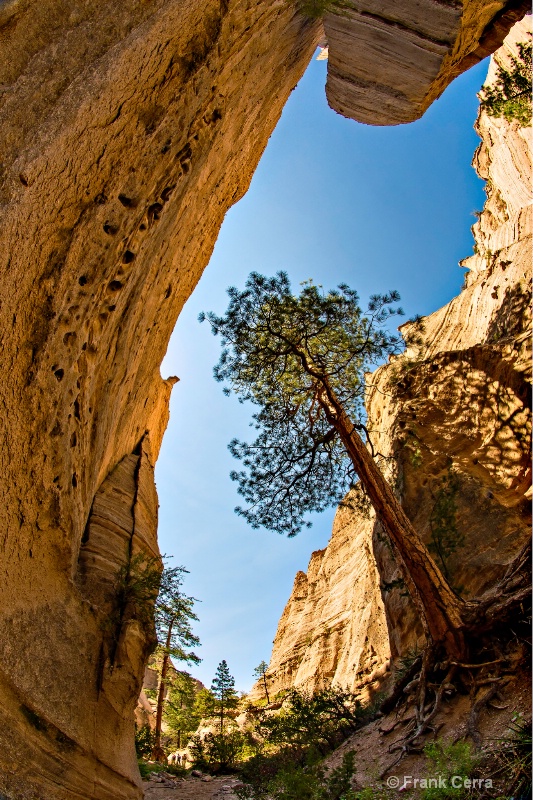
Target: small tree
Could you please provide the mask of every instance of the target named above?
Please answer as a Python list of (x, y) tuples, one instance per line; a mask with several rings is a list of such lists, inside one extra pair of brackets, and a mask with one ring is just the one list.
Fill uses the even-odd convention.
[(181, 590), (183, 582), (183, 574), (188, 572), (183, 566), (163, 569), (159, 592), (155, 605), (155, 622), (162, 660), (156, 712), (156, 723), (152, 756), (156, 760), (164, 760), (165, 754), (161, 747), (161, 734), (164, 706), (167, 689), (167, 675), (171, 657), (187, 663), (199, 663), (200, 659), (190, 648), (200, 644), (198, 637), (192, 633), (191, 622), (199, 620), (193, 610), (195, 599), (184, 594)]
[(435, 502), (430, 516), (431, 538), (429, 549), (437, 558), (446, 577), (450, 582), (449, 559), (464, 542), (464, 535), (457, 526), (457, 508), (456, 499), (459, 489), (459, 478), (450, 466), (447, 473), (442, 479), (438, 490), (434, 496)]
[(202, 718), (196, 702), (198, 691), (197, 684), (190, 674), (184, 671), (178, 671), (170, 681), (167, 699), (164, 707), (163, 720), (167, 729), (176, 736), (176, 748), (180, 749), (185, 746), (190, 736), (197, 728)]
[(531, 42), (523, 42), (518, 44), (519, 58), (510, 57), (511, 65), (508, 70), (498, 63), (496, 70), (496, 76), (493, 86), (483, 86), (479, 95), (480, 99), (480, 108), (490, 116), (504, 117), (510, 121), (516, 119), (521, 126), (527, 126), (531, 124), (532, 109), (531, 88), (532, 46)]
[(231, 473), (249, 507), (235, 509), (254, 527), (262, 526), (293, 536), (301, 530), (307, 511), (321, 511), (328, 505), (338, 503), (357, 475), (393, 544), (404, 579), (424, 625), (428, 641), (443, 644), (449, 655), (459, 659), (465, 654), (463, 607), (414, 529), (377, 463), (366, 425), (364, 409), (365, 373), (401, 349), (401, 339), (384, 328), (387, 321), (402, 311), (392, 305), (400, 298), (396, 292), (372, 297), (366, 313), (360, 309), (357, 293), (345, 285), (327, 293), (308, 281), (298, 297), (292, 294), (288, 275), (282, 272), (272, 279), (252, 272), (242, 293), (233, 287), (228, 290), (230, 301), (225, 317), (207, 314), (213, 333), (222, 335), (223, 353), (214, 371), (217, 381), (227, 380), (242, 401), (250, 400), (261, 408), (254, 416), (258, 437), (252, 445), (234, 440), (229, 447), (233, 455), (242, 460), (246, 470)]
[(136, 723), (135, 728), (135, 747), (138, 758), (149, 757), (152, 751), (154, 742), (154, 734), (148, 723), (139, 727)]
[(290, 745), (297, 748), (316, 747), (323, 756), (356, 729), (362, 718), (361, 706), (357, 696), (339, 687), (332, 687), (311, 693), (292, 687), (285, 695), (281, 712), (275, 715), (263, 713), (257, 724), (258, 731), (267, 742), (280, 745)]
[(214, 715), (215, 703), (215, 697), (209, 689), (203, 687), (197, 692), (195, 700), (195, 713), (198, 714), (201, 720), (205, 720), (209, 719)]
[(228, 711), (236, 707), (238, 700), (237, 694), (234, 687), (235, 683), (233, 676), (230, 675), (228, 666), (226, 661), (222, 660), (219, 664), (211, 686), (211, 692), (215, 699), (214, 706), (214, 714), (220, 719), (220, 733), (223, 734), (224, 730), (224, 722)]
[(268, 665), (263, 659), (260, 664), (255, 668), (253, 674), (258, 679), (262, 679), (266, 697), (267, 703), (270, 704), (269, 696), (268, 692), (266, 675), (268, 670)]

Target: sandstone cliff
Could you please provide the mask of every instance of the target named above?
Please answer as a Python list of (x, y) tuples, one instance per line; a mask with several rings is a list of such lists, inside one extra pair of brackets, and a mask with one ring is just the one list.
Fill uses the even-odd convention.
[[(133, 715), (152, 634), (127, 607), (119, 610), (112, 636), (106, 617), (117, 612), (116, 576), (136, 553), (156, 554), (156, 501), (152, 472), (167, 418), (172, 379), (162, 381), (158, 370), (177, 316), (207, 263), (226, 210), (243, 194), (287, 98), (303, 71), (323, 30), (320, 22), (310, 22), (287, 0), (60, 0), (1, 0), (0, 5), (0, 132), (2, 161), (0, 169), (0, 262), (1, 412), (0, 529), (2, 533), (0, 692), (3, 714), (0, 736), (0, 790), (12, 798), (133, 798), (141, 795), (133, 745)], [(479, 25), (464, 42), (463, 22), (480, 3), (470, 0), (442, 35), (447, 43), (429, 69), (414, 54), (402, 75), (421, 73), (415, 95), (427, 99), (447, 82), (456, 74), (444, 62), (451, 51), (474, 52), (482, 32)], [(483, 30), (494, 27), (516, 3), (483, 3)], [(349, 31), (330, 51), (347, 60), (359, 44)], [(375, 14), (376, 41), (381, 18), (390, 20), (397, 3), (387, 0)], [(396, 56), (392, 52), (384, 85), (396, 83)], [(375, 97), (375, 122), (383, 122), (380, 97)]]
[[(311, 557), (307, 573), (299, 572), (296, 576), (291, 596), (279, 622), (268, 672), (269, 691), (272, 696), (282, 689), (291, 686), (299, 686), (311, 691), (334, 683), (353, 690), (365, 683), (371, 684), (376, 675), (371, 674), (385, 666), (389, 655), (389, 646), (385, 613), (379, 589), (379, 577), (371, 548), (373, 521), (359, 518), (348, 504), (337, 511), (331, 539), (326, 549), (314, 552)], [(260, 681), (251, 693), (252, 698), (265, 695)]]
[[(329, 46), (329, 62), (327, 92), (329, 104), (341, 114), (367, 123), (388, 125), (408, 122), (418, 118), (442, 92), (454, 77), (492, 53), (500, 44), (512, 25), (530, 11), (530, 6), (522, 1), (489, 3), (479, 0), (464, 4), (439, 0), (423, 0), (415, 3), (403, 0), (391, 4), (380, 0), (353, 0), (338, 14), (326, 14), (324, 24)], [(349, 47), (351, 41), (357, 41), (357, 47)]]
[[(473, 229), (476, 253), (461, 263), (468, 271), (462, 293), (443, 308), (423, 320), (423, 342), (370, 377), (368, 395), (369, 425), (378, 451), (394, 457), (396, 467), (392, 476), (407, 512), (426, 543), (431, 542), (431, 519), (439, 493), (450, 485), (458, 530), (465, 539), (446, 560), (452, 584), (466, 596), (476, 596), (493, 583), (529, 535), (529, 504), (531, 480), (529, 453), (530, 421), (530, 326), (532, 207), (531, 201), (531, 130), (482, 113), (476, 124), (482, 140), (472, 163), (487, 183), (487, 201)], [(312, 554), (307, 574), (298, 573), (291, 596), (279, 622), (268, 673), (271, 694), (291, 685), (310, 689), (332, 683), (351, 688), (377, 689), (387, 673), (390, 658), (423, 644), (423, 634), (409, 600), (388, 541), (379, 525), (344, 506), (338, 509), (328, 548)], [(517, 55), (516, 45), (530, 36), (531, 17), (515, 26), (491, 62), (487, 82), (494, 78), (497, 62), (506, 64), (509, 54)], [(252, 695), (262, 695), (259, 682)]]

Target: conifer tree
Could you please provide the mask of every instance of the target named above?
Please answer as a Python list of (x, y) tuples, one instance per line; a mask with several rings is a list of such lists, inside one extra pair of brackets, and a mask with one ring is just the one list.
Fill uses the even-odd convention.
[(253, 445), (233, 440), (228, 447), (235, 457), (242, 460), (245, 470), (231, 473), (249, 507), (235, 509), (254, 527), (262, 526), (292, 536), (302, 529), (307, 511), (322, 511), (328, 505), (338, 503), (351, 485), (359, 479), (392, 543), (410, 595), (419, 612), (429, 642), (444, 645), (449, 655), (460, 659), (465, 653), (463, 606), (414, 529), (375, 459), (364, 410), (365, 373), (402, 348), (401, 338), (389, 332), (386, 322), (402, 311), (393, 305), (400, 299), (397, 292), (372, 296), (366, 314), (361, 310), (357, 293), (345, 284), (328, 293), (307, 281), (299, 295), (293, 295), (287, 273), (280, 272), (272, 279), (252, 272), (242, 292), (233, 287), (228, 290), (230, 301), (225, 317), (201, 314), (200, 321), (207, 318), (214, 334), (222, 335), (222, 355), (214, 371), (216, 380), (227, 381), (241, 401), (250, 400), (260, 408), (253, 418), (259, 434)]
[[(391, 542), (403, 578), (424, 627), (428, 643), (426, 664), (441, 646), (453, 664), (466, 660), (468, 636), (477, 639), (496, 624), (511, 617), (530, 594), (530, 539), (508, 567), (502, 578), (479, 598), (467, 601), (456, 595), (412, 525), (380, 467), (380, 454), (375, 452), (364, 409), (365, 374), (402, 349), (401, 337), (389, 333), (386, 322), (402, 311), (393, 305), (400, 298), (396, 292), (371, 297), (366, 314), (360, 308), (357, 293), (344, 284), (329, 293), (307, 281), (299, 295), (293, 295), (287, 274), (282, 272), (272, 279), (252, 272), (242, 292), (233, 287), (228, 290), (230, 301), (225, 317), (201, 313), (200, 320), (209, 319), (213, 333), (222, 336), (223, 351), (214, 372), (216, 380), (227, 381), (242, 402), (249, 400), (260, 408), (253, 418), (258, 437), (251, 445), (234, 439), (229, 446), (232, 455), (242, 460), (244, 469), (231, 473), (249, 507), (235, 509), (254, 527), (262, 526), (292, 536), (301, 531), (307, 512), (320, 511), (330, 504), (338, 504), (350, 486), (359, 482)], [(418, 335), (406, 344), (420, 344)], [(425, 682), (421, 681), (421, 708)]]
[(214, 708), (214, 714), (219, 717), (220, 723), (220, 733), (222, 734), (224, 730), (224, 721), (228, 711), (236, 707), (238, 700), (237, 694), (235, 690), (235, 682), (233, 676), (229, 673), (229, 669), (226, 661), (222, 660), (219, 664), (211, 686), (211, 692), (215, 699)]
[(160, 587), (154, 610), (157, 637), (160, 644), (159, 649), (162, 658), (160, 680), (157, 700), (155, 738), (152, 756), (153, 760), (164, 760), (165, 755), (161, 747), (161, 734), (164, 704), (168, 686), (167, 677), (171, 657), (187, 663), (199, 663), (201, 659), (189, 648), (201, 644), (198, 638), (192, 631), (191, 622), (199, 620), (193, 610), (195, 599), (184, 594), (181, 590), (183, 582), (183, 574), (188, 572), (183, 566), (171, 568), (166, 567), (162, 572)]
[(198, 684), (188, 672), (178, 671), (169, 682), (168, 696), (164, 706), (163, 719), (167, 729), (176, 736), (176, 748), (180, 749), (185, 746), (190, 736), (197, 728), (201, 719), (197, 704)]
[(270, 704), (270, 701), (268, 692), (266, 675), (268, 670), (268, 665), (263, 659), (260, 664), (254, 669), (254, 676), (259, 679), (262, 679), (266, 697), (267, 703)]
[(532, 56), (532, 41), (518, 43), (519, 59), (511, 55), (509, 68), (497, 63), (495, 79), (492, 85), (483, 86), (479, 95), (480, 99), (480, 108), (490, 116), (503, 117), (510, 121), (515, 120), (522, 126), (531, 126), (532, 112), (532, 88), (531, 84)]

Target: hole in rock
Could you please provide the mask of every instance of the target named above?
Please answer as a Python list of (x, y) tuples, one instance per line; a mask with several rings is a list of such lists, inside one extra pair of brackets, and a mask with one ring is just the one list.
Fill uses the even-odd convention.
[(118, 197), (119, 202), (126, 208), (130, 208), (134, 207), (135, 203), (135, 201), (131, 198), (126, 195), (122, 194), (119, 194)]

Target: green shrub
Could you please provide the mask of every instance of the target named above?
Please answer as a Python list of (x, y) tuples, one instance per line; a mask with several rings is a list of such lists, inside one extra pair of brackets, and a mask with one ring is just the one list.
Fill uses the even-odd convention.
[(218, 772), (234, 768), (243, 751), (245, 743), (245, 737), (239, 730), (225, 731), (217, 733), (208, 733), (203, 739), (197, 735), (192, 737), (189, 747), (194, 767), (211, 772)]
[[(284, 746), (271, 753), (262, 752), (253, 756), (240, 767), (240, 776), (243, 782), (250, 785), (259, 798), (262, 788), (265, 794), (267, 785), (281, 771), (293, 767), (302, 767), (308, 765), (312, 758), (308, 750), (300, 747)], [(254, 796), (246, 794), (242, 797)]]
[(332, 13), (342, 13), (344, 9), (351, 8), (350, 4), (344, 0), (298, 0), (298, 9), (307, 17), (311, 19), (318, 19), (323, 17), (327, 12)]
[(504, 764), (503, 773), (504, 771), (509, 790), (518, 798), (526, 798), (531, 797), (532, 789), (532, 737), (531, 722), (524, 719), (517, 713), (513, 718), (508, 736), (504, 738), (501, 753)]
[(431, 764), (428, 770), (428, 777), (442, 777), (446, 786), (441, 788), (427, 788), (423, 790), (422, 800), (463, 800), (465, 791), (464, 786), (454, 787), (450, 784), (452, 777), (457, 776), (464, 778), (470, 777), (474, 766), (474, 761), (469, 743), (464, 742), (450, 743), (446, 744), (441, 741), (437, 741), (425, 745), (424, 753)]
[[(327, 775), (323, 767), (313, 759), (309, 751), (305, 756), (300, 752), (295, 752), (287, 748), (281, 755), (281, 760), (270, 762), (269, 768), (276, 768), (276, 774), (268, 779), (264, 772), (262, 775), (255, 774), (252, 778), (253, 782), (235, 791), (240, 800), (259, 800), (267, 797), (273, 800), (351, 800), (351, 780), (354, 770), (354, 752), (344, 754), (342, 764)], [(246, 773), (243, 769), (241, 773), (242, 780), (246, 780)], [(290, 759), (290, 754), (298, 759), (299, 764)], [(305, 759), (307, 763), (301, 763)]]
[(349, 751), (343, 755), (343, 760), (340, 766), (332, 770), (326, 780), (325, 791), (323, 794), (323, 800), (344, 800), (351, 791), (351, 780), (355, 770), (355, 755), (354, 751)]
[(151, 729), (149, 725), (144, 725), (140, 727), (136, 726), (135, 733), (135, 747), (138, 758), (144, 757), (149, 757), (152, 751), (155, 739), (154, 733)]
[(150, 774), (150, 770), (147, 763), (139, 759), (138, 764), (140, 773), (142, 778), (146, 778)]
[(177, 764), (169, 764), (168, 766), (163, 764), (164, 771), (172, 775), (179, 777), (183, 777), (187, 776), (188, 772), (187, 768)]
[(258, 732), (268, 743), (301, 747), (312, 746), (316, 748), (324, 755), (339, 744), (356, 729), (362, 718), (362, 708), (359, 700), (355, 695), (338, 687), (333, 687), (312, 694), (293, 688), (288, 691), (284, 699), (283, 707), (278, 715), (264, 714), (258, 721)]
[(307, 771), (300, 767), (289, 767), (280, 771), (274, 779), (269, 783), (268, 790), (268, 795), (275, 800), (317, 800), (320, 796), (320, 779), (315, 770), (311, 771)]
[(496, 80), (493, 86), (483, 86), (480, 95), (480, 109), (485, 111), (489, 116), (504, 117), (510, 121), (515, 120), (522, 126), (531, 126), (532, 105), (531, 92), (532, 42), (523, 42), (518, 44), (519, 58), (511, 57), (511, 66), (508, 70), (501, 65), (497, 65)]
[(147, 778), (150, 774), (155, 773), (159, 773), (165, 771), (169, 771), (166, 764), (154, 762), (149, 762), (139, 759), (138, 762), (139, 770), (142, 778)]

